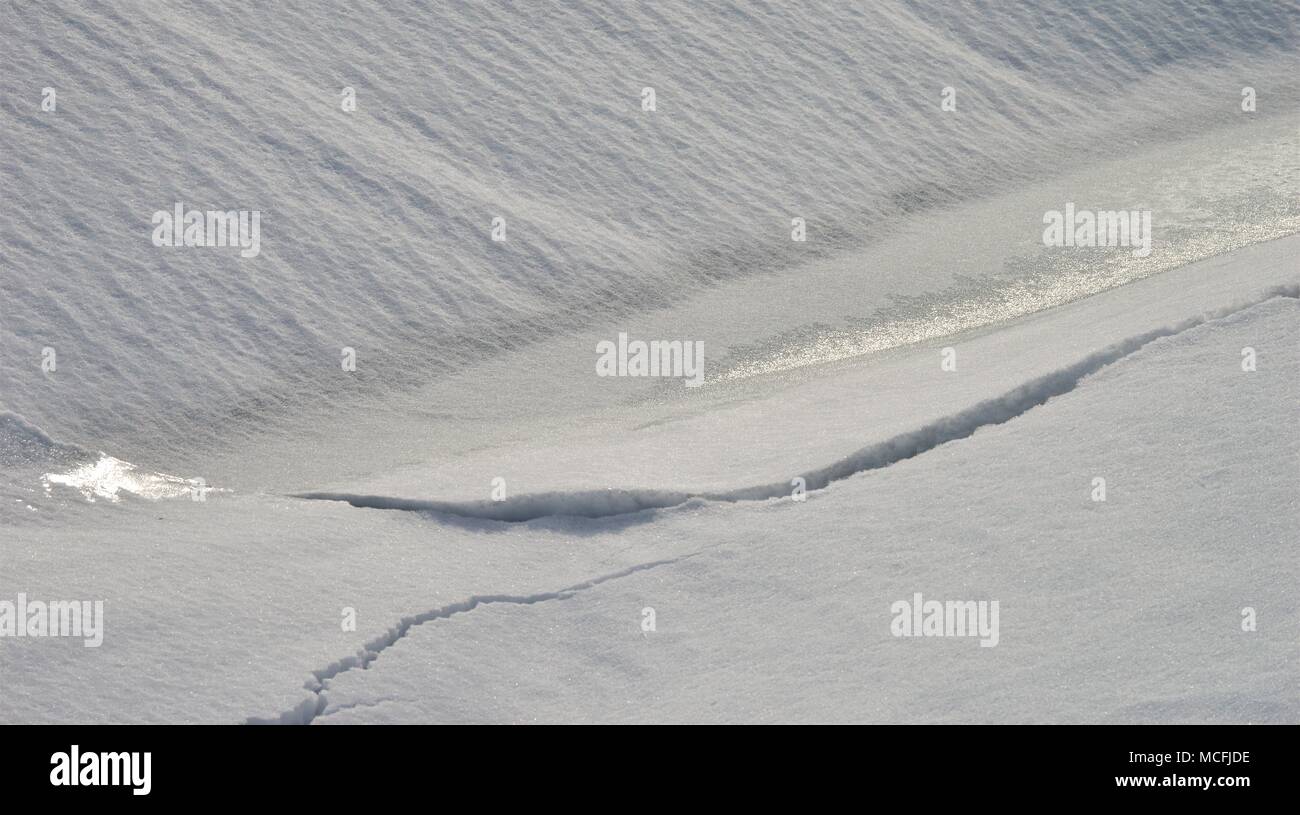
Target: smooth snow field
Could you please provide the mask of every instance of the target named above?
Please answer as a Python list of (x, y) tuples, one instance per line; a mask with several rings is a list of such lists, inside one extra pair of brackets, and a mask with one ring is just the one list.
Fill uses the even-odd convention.
[[(0, 5), (0, 723), (1300, 723), (1300, 2), (950, 2), (322, 2), (235, 4), (15, 0)], [(257, 213), (256, 244), (160, 246), (158, 219), (178, 209), (238, 214)], [(1123, 244), (1047, 238), (1054, 213), (1123, 214)], [(664, 347), (651, 376), (629, 361), (639, 341)]]

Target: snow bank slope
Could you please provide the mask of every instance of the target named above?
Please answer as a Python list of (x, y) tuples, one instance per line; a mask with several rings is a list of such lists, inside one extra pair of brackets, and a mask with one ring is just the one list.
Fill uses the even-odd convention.
[[(1261, 121), (1297, 107), (1297, 5), (1255, 1), (1195, 11), (1176, 1), (1082, 7), (1062, 0), (1017, 7), (891, 0), (866, 6), (729, 3), (706, 9), (681, 0), (644, 7), (592, 2), (552, 9), (505, 3), (411, 4), (395, 0), (362, 10), (309, 0), (254, 8), (180, 2), (161, 14), (149, 4), (7, 3), (0, 7), (0, 182), (6, 193), (0, 213), (0, 407), (19, 413), (54, 435), (159, 466), (202, 445), (230, 446), (278, 419), (289, 421), (349, 397), (364, 403), (575, 325), (659, 306), (718, 283), (860, 248), (918, 212), (1077, 167), (1125, 150), (1241, 120), (1239, 88), (1258, 85)], [(241, 261), (234, 252), (157, 249), (150, 245), (151, 215), (176, 203), (263, 212), (261, 254)], [(60, 376), (44, 376), (34, 361), (46, 345), (59, 351)], [(807, 217), (814, 239), (804, 246), (789, 241), (790, 217)], [(338, 372), (344, 345), (366, 360), (353, 378)], [(956, 115), (938, 110), (944, 86), (958, 89)], [(507, 219), (507, 242), (488, 239), (495, 216)], [(44, 87), (58, 91), (57, 112), (39, 110)], [(657, 90), (653, 114), (640, 107), (645, 86)], [(357, 110), (341, 110), (343, 88), (356, 90)]]

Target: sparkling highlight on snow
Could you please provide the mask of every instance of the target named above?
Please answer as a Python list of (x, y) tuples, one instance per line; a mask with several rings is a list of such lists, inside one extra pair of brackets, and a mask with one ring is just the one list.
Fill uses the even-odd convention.
[[(78, 466), (64, 473), (47, 473), (42, 478), (48, 494), (53, 484), (73, 488), (89, 501), (103, 498), (115, 503), (120, 501), (119, 493), (126, 493), (151, 500), (182, 497), (192, 495), (197, 487), (193, 481), (171, 475), (143, 470), (133, 464), (103, 453), (97, 461)], [(203, 487), (205, 492), (214, 491), (209, 488)]]

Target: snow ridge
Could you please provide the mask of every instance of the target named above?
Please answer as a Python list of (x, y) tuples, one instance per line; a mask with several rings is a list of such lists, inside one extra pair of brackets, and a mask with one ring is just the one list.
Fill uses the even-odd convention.
[(40, 427), (19, 414), (8, 410), (0, 409), (0, 464), (7, 466), (38, 462), (67, 461), (93, 457), (93, 452), (79, 445), (62, 442), (53, 438)]
[(528, 595), (474, 595), (462, 601), (405, 617), (381, 636), (367, 643), (358, 652), (312, 672), (312, 678), (304, 686), (312, 695), (292, 709), (272, 718), (249, 717), (244, 724), (309, 724), (323, 713), (328, 703), (326, 692), (328, 681), (342, 673), (356, 669), (365, 670), (387, 649), (407, 635), (412, 628), (439, 619), (446, 619), (458, 614), (469, 612), (481, 606), (495, 604), (530, 605), (555, 600), (567, 599), (577, 593), (632, 574), (683, 561), (697, 554), (693, 553), (676, 558), (657, 560), (632, 566), (625, 569), (581, 582), (559, 590)]
[[(1252, 307), (1275, 297), (1300, 298), (1300, 284), (1270, 288), (1257, 300), (1230, 306), (1122, 340), (1073, 364), (1030, 381), (1009, 392), (916, 429), (859, 450), (831, 464), (802, 474), (808, 492), (825, 489), (832, 483), (866, 471), (878, 469), (918, 456), (943, 444), (969, 437), (981, 427), (1003, 424), (1077, 387), (1083, 379), (1157, 341)], [(487, 501), (455, 502), (333, 492), (310, 492), (293, 495), (303, 499), (340, 501), (362, 508), (402, 510), (512, 523), (555, 517), (605, 518), (651, 510), (674, 508), (692, 501), (737, 503), (785, 498), (792, 494), (789, 481), (716, 492), (695, 493), (656, 489), (614, 489), (526, 494), (501, 502)]]

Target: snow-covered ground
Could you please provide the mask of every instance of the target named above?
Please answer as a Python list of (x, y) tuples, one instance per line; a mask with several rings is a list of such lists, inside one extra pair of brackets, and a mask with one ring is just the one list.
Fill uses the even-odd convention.
[[(1081, 380), (1066, 394), (1004, 425), (982, 428), (969, 439), (843, 482), (803, 503), (776, 500), (754, 507), (710, 505), (657, 519), (654, 528), (606, 537), (610, 546), (635, 535), (691, 541), (698, 548), (598, 584), (498, 599), (428, 610), (363, 671), (347, 670), (329, 681), (325, 708), (316, 722), (474, 721), (1173, 722), (1296, 722), (1300, 565), (1294, 546), (1300, 515), (1294, 496), (1300, 451), (1295, 412), (1300, 390), (1300, 300), (1277, 298), (1154, 341)], [(891, 636), (892, 602), (923, 597), (1000, 600), (999, 642), (985, 649), (974, 639), (908, 639)], [(1251, 344), (1269, 360), (1265, 370), (1241, 372), (1239, 350)], [(1259, 631), (1242, 633), (1240, 610), (1249, 605), (1259, 614)], [(1105, 503), (1090, 500), (1096, 475), (1108, 480)], [(655, 632), (641, 630), (644, 608), (655, 610)]]
[[(1300, 501), (1300, 4), (1260, 2), (1192, 9), (1180, 3), (974, 5), (891, 0), (873, 4), (566, 4), (562, 6), (283, 3), (259, 12), (198, 5), (10, 3), (0, 13), (0, 600), (103, 600), (104, 641), (0, 636), (0, 722), (882, 721), (1300, 721)], [(262, 211), (261, 254), (152, 246), (150, 215), (174, 204)], [(596, 376), (597, 344), (619, 335), (704, 342), (705, 383)], [(1065, 206), (1152, 211), (1152, 252), (1043, 246), (1043, 217)], [(969, 637), (894, 637), (892, 605), (914, 598), (999, 602), (997, 645)], [(808, 241), (790, 240), (793, 217), (806, 218)], [(940, 110), (942, 87), (956, 88), (957, 110)], [(493, 217), (506, 218), (508, 240), (491, 241)], [(356, 90), (356, 110), (340, 110), (341, 88)], [(42, 88), (57, 89), (57, 109), (41, 110)], [(341, 349), (356, 349), (356, 371), (341, 369)]]

